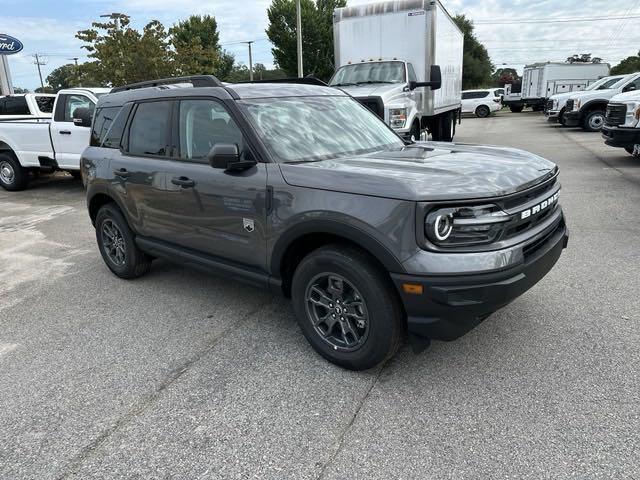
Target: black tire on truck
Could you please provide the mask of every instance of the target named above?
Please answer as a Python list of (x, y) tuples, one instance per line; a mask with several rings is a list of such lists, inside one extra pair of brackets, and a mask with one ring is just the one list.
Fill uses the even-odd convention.
[(455, 117), (452, 112), (446, 112), (430, 119), (429, 122), (430, 127), (429, 129), (431, 133), (433, 141), (451, 142), (453, 140), (454, 130), (454, 125)]
[(421, 139), (421, 131), (420, 124), (419, 120), (415, 120), (411, 128), (410, 133), (410, 138), (415, 141), (420, 141)]
[(116, 276), (126, 279), (133, 279), (141, 276), (148, 272), (151, 266), (152, 259), (137, 247), (133, 233), (121, 212), (115, 203), (109, 203), (99, 209), (95, 222), (96, 238), (100, 252), (107, 266)]
[(520, 113), (523, 111), (524, 107), (523, 105), (511, 105), (509, 108), (512, 113)]
[(27, 187), (29, 179), (28, 170), (21, 166), (16, 157), (10, 153), (2, 153), (0, 156), (0, 186), (9, 191), (19, 191), (24, 189)]
[(559, 115), (559, 122), (562, 127), (566, 126), (566, 122), (564, 117), (565, 111), (564, 107), (560, 112)]
[(625, 151), (636, 158), (640, 158), (640, 154), (636, 154), (635, 151), (634, 147), (625, 147)]
[(353, 370), (365, 370), (375, 367), (395, 354), (399, 347), (404, 329), (404, 315), (394, 286), (388, 276), (370, 255), (354, 246), (334, 244), (322, 247), (312, 252), (300, 262), (294, 274), (292, 284), (292, 300), (298, 323), (303, 333), (313, 348), (326, 359), (345, 368)]
[(584, 118), (582, 126), (583, 130), (590, 132), (595, 132), (600, 131), (605, 121), (605, 112), (601, 110), (595, 110), (588, 112)]

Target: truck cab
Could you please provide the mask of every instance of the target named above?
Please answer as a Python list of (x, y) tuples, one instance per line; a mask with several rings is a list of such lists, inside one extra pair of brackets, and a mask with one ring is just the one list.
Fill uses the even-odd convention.
[(618, 94), (640, 90), (640, 71), (626, 76), (605, 90), (585, 91), (574, 94), (567, 101), (564, 118), (566, 127), (576, 127), (580, 126), (583, 130), (591, 132), (600, 131), (605, 123), (606, 109), (609, 102), (612, 98)]
[(52, 94), (41, 94), (29, 93), (27, 94), (18, 94), (3, 96), (0, 97), (0, 120), (10, 120), (26, 118), (51, 118), (56, 95)]
[(98, 98), (110, 92), (110, 88), (73, 88), (62, 90), (58, 93), (53, 106), (53, 118), (37, 119), (23, 117), (0, 121), (0, 186), (8, 190), (22, 190), (28, 186), (30, 172), (43, 172), (48, 173), (60, 170), (69, 172), (75, 177), (79, 177), (81, 152), (89, 145), (91, 120)]

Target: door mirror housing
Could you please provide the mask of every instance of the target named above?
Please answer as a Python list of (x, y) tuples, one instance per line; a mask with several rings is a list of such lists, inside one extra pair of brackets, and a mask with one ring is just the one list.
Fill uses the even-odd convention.
[(87, 108), (81, 107), (75, 109), (73, 113), (73, 121), (74, 125), (81, 127), (91, 127), (92, 121), (92, 111)]
[(441, 70), (439, 65), (432, 65), (430, 72), (430, 82), (419, 82), (413, 81), (409, 82), (409, 89), (414, 90), (420, 87), (429, 87), (433, 90), (437, 90), (441, 88), (442, 84), (442, 79)]
[(238, 146), (235, 144), (224, 144), (220, 143), (213, 146), (208, 155), (208, 159), (211, 167), (221, 169), (228, 171), (240, 171), (248, 169), (256, 165), (256, 162), (252, 160), (241, 160)]

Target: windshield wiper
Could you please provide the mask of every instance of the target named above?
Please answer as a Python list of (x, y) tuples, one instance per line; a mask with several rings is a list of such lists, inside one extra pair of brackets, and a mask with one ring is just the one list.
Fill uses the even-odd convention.
[(392, 84), (395, 82), (387, 81), (373, 81), (369, 80), (371, 81), (364, 81), (355, 83), (358, 85), (365, 84)]
[(353, 86), (358, 85), (355, 83), (339, 83), (330, 85), (332, 87), (349, 86)]

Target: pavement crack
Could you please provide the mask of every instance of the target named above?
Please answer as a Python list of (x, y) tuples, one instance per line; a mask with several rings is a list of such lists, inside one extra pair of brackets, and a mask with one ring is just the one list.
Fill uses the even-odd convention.
[(261, 311), (273, 301), (271, 300), (261, 304), (247, 313), (237, 322), (214, 337), (206, 347), (171, 370), (153, 391), (142, 396), (137, 405), (118, 418), (110, 427), (105, 430), (86, 446), (82, 448), (80, 452), (71, 459), (70, 464), (62, 474), (58, 476), (55, 480), (64, 480), (70, 478), (76, 474), (84, 462), (95, 452), (114, 434), (141, 414), (158, 399), (163, 392), (173, 384), (196, 363), (209, 353), (218, 345), (220, 341), (243, 325), (254, 315)]
[(328, 469), (332, 464), (342, 450), (346, 436), (354, 424), (363, 406), (373, 389), (377, 384), (380, 378), (386, 363), (383, 363), (380, 367), (370, 385), (358, 403), (354, 412), (349, 422), (340, 434), (335, 446), (334, 450), (327, 461), (324, 464), (316, 480), (320, 480), (324, 479)]

